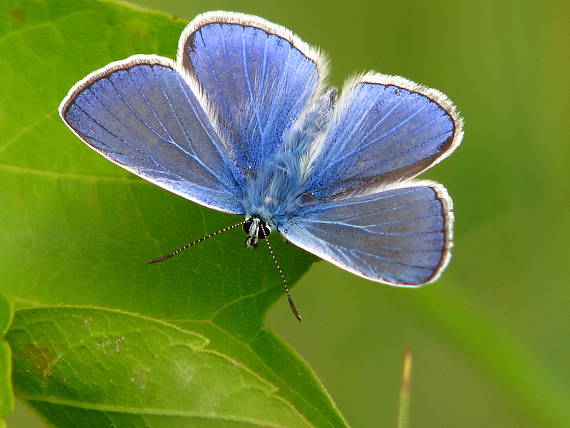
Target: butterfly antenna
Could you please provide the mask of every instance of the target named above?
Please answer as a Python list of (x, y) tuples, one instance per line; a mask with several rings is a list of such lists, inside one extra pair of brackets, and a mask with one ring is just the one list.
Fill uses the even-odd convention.
[(247, 221), (243, 221), (238, 223), (221, 229), (215, 232), (209, 234), (201, 238), (191, 242), (178, 249), (171, 252), (161, 257), (147, 261), (147, 264), (154, 264), (165, 260), (175, 256), (186, 249), (194, 245), (213, 237), (242, 225)]
[(302, 318), (294, 303), (293, 299), (291, 294), (285, 277), (277, 260), (274, 252), (267, 236), (262, 227), (261, 231), (262, 230), (265, 236), (265, 242), (266, 242), (274, 264), (282, 280), (283, 286), (289, 302), (292, 311), (295, 316), (298, 320), (298, 321), (302, 321)]

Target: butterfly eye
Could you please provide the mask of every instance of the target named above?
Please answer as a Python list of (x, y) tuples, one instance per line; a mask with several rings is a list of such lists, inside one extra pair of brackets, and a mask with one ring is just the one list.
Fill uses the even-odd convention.
[(249, 235), (250, 231), (250, 229), (253, 223), (252, 219), (247, 219), (243, 224), (243, 229), (245, 233)]

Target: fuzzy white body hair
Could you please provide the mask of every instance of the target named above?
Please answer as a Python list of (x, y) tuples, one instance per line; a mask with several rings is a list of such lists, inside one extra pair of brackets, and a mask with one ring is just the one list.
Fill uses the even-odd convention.
[(309, 171), (309, 155), (311, 147), (326, 129), (331, 118), (334, 103), (336, 96), (336, 89), (332, 88), (324, 93), (311, 104), (286, 134), (279, 150), (257, 171), (248, 176), (244, 194), (243, 205), (246, 217), (258, 215), (272, 226), (277, 228), (292, 216), (305, 197), (303, 193), (305, 181)]

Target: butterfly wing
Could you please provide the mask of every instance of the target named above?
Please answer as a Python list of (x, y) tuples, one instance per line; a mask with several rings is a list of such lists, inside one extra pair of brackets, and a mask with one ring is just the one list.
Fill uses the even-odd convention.
[(301, 114), (306, 105), (317, 96), (322, 82), (326, 75), (326, 62), (320, 53), (303, 42), (287, 29), (254, 16), (224, 12), (209, 12), (199, 16), (189, 24), (181, 37), (178, 54), (179, 64), (199, 82), (218, 120), (220, 132), (229, 143), (235, 163), (243, 170), (254, 171), (277, 150), (283, 140), (283, 136)]
[(460, 144), (462, 137), (462, 122), (450, 101), (440, 92), (416, 84), (400, 77), (369, 73), (354, 80), (344, 88), (327, 131), (313, 149), (311, 165), (307, 183), (306, 192), (319, 199), (324, 199), (353, 192), (368, 193), (388, 184), (399, 182), (415, 176), (447, 156)]
[(238, 214), (243, 212), (241, 205), (241, 191), (238, 185), (240, 174), (230, 159), (226, 148), (214, 128), (201, 103), (174, 63), (170, 59), (149, 55), (138, 55), (111, 64), (91, 74), (74, 86), (60, 105), (60, 115), (73, 132), (92, 148), (115, 163), (143, 178), (181, 196), (220, 211)]
[(460, 143), (462, 136), (462, 122), (450, 101), (440, 92), (420, 86), (402, 78), (370, 73), (350, 82), (343, 90), (327, 129), (312, 149), (305, 192), (311, 196), (290, 221), (280, 227), (280, 231), (293, 243), (353, 273), (372, 280), (393, 285), (413, 287), (433, 282), (447, 265), (452, 240), (452, 203), (444, 187), (436, 183), (409, 180), (451, 153)]
[(401, 187), (372, 194), (353, 196), (329, 201), (310, 203), (303, 206), (296, 217), (278, 229), (284, 236), (294, 244), (348, 271), (371, 280), (398, 286), (413, 287), (435, 281), (448, 262), (451, 243), (453, 216), (451, 210), (451, 201), (444, 187), (436, 183), (416, 181)]

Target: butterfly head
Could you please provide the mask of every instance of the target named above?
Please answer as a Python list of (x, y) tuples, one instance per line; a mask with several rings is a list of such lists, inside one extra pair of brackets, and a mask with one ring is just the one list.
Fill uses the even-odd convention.
[(248, 236), (245, 242), (245, 246), (248, 248), (257, 248), (259, 241), (268, 237), (272, 231), (273, 228), (271, 224), (260, 217), (256, 215), (248, 216), (243, 224), (243, 228), (245, 232)]

